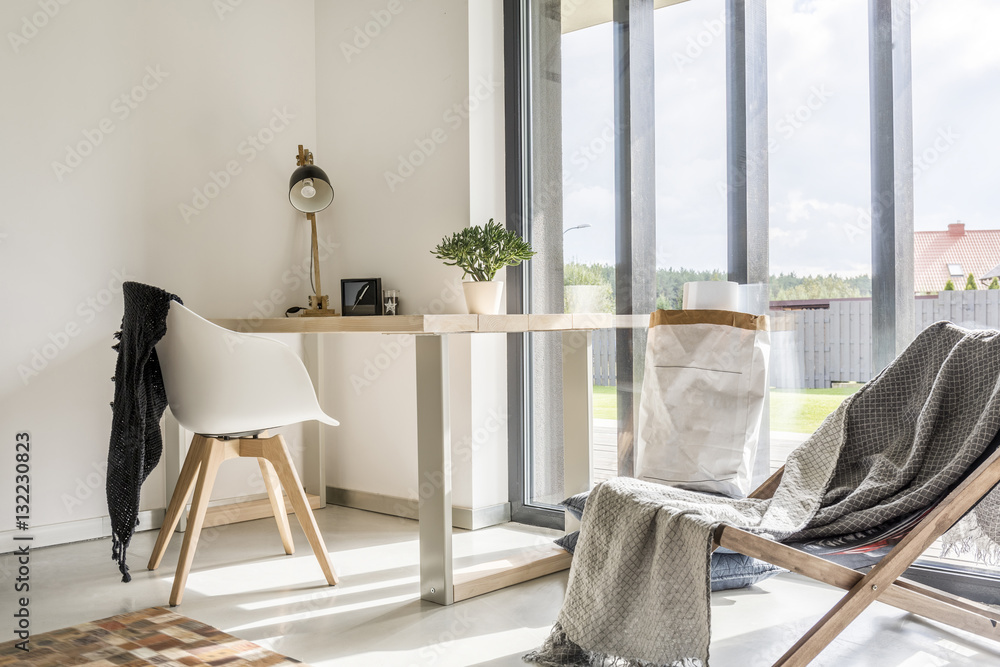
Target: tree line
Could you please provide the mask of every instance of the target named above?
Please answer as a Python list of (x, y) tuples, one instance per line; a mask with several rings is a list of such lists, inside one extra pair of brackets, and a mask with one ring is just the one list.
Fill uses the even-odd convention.
[[(814, 299), (872, 297), (872, 278), (867, 275), (845, 277), (834, 274), (800, 276), (793, 272), (769, 276), (769, 296), (771, 301), (809, 300)], [(609, 264), (587, 264), (572, 262), (564, 265), (565, 304), (567, 312), (614, 312), (614, 293), (615, 267)], [(656, 307), (664, 309), (680, 309), (682, 304), (682, 290), (685, 282), (727, 279), (727, 273), (719, 269), (709, 270), (679, 269), (670, 268), (656, 270)], [(964, 289), (969, 290), (982, 289), (971, 273), (963, 287), (957, 287), (951, 279), (943, 286), (944, 290)], [(995, 277), (986, 289), (1000, 289), (1000, 281)]]
[[(793, 272), (770, 276), (769, 293), (770, 300), (801, 300), (831, 298), (855, 298), (871, 296), (871, 276), (842, 277), (835, 274), (800, 276)], [(613, 312), (615, 269), (611, 264), (587, 264), (572, 262), (564, 265), (564, 285), (568, 288), (565, 293), (567, 312), (589, 310), (595, 312)], [(704, 270), (666, 268), (656, 270), (656, 307), (666, 309), (681, 309), (683, 284), (688, 281), (727, 280), (727, 273), (719, 269)]]

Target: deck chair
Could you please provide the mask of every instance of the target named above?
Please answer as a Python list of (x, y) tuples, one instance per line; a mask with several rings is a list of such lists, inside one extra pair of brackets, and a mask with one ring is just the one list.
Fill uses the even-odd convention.
[[(715, 531), (714, 544), (778, 566), (847, 591), (841, 600), (804, 635), (775, 663), (773, 667), (800, 667), (808, 664), (872, 603), (877, 601), (989, 639), (1000, 640), (1000, 611), (901, 577), (917, 558), (1000, 482), (1000, 450), (995, 446), (1000, 440), (999, 434), (989, 449), (990, 453), (927, 513), (909, 531), (866, 575), (862, 573), (787, 545), (769, 540), (734, 527), (722, 525)], [(784, 471), (782, 467), (749, 496), (764, 499), (773, 496)]]
[[(990, 496), (954, 543), (963, 547), (982, 537), (989, 552), (999, 553), (996, 487), (1000, 481), (1000, 330), (970, 331), (943, 321), (925, 329), (892, 363), (824, 420), (816, 432), (788, 457), (788, 465), (749, 495), (763, 503), (700, 495), (696, 492), (620, 477), (598, 485), (587, 498), (582, 527), (562, 608), (544, 645), (524, 658), (542, 664), (575, 664), (584, 660), (630, 660), (664, 664), (708, 659), (711, 609), (701, 587), (708, 584), (706, 553), (713, 544), (848, 591), (841, 600), (773, 665), (783, 667), (806, 666), (863, 611), (876, 600), (956, 628), (998, 641), (1000, 611), (906, 579), (903, 575), (917, 558), (985, 498)], [(873, 557), (861, 563), (865, 567), (882, 557), (866, 574), (835, 561), (863, 550)], [(648, 623), (659, 614), (665, 623)]]

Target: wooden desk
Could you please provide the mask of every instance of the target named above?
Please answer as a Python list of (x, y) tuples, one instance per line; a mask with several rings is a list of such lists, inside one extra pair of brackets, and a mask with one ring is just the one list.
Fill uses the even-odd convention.
[[(356, 333), (407, 334), (416, 335), (416, 378), (418, 463), (420, 570), (421, 599), (445, 605), (568, 568), (571, 556), (557, 547), (529, 549), (505, 559), (455, 572), (452, 559), (451, 449), (449, 416), (448, 333), (475, 333), (562, 332), (564, 455), (564, 492), (567, 496), (590, 489), (593, 457), (592, 370), (592, 330), (611, 327), (648, 326), (648, 316), (618, 316), (607, 314), (574, 314), (530, 315), (421, 315), (237, 320), (229, 319), (213, 320), (219, 325), (241, 332), (319, 334)], [(308, 467), (304, 480), (307, 492), (325, 497), (322, 427), (306, 451), (307, 460), (319, 463)], [(311, 371), (315, 384), (322, 371), (318, 337), (307, 336)], [(575, 530), (576, 522), (567, 515), (567, 530)], [(425, 480), (441, 480), (434, 484), (425, 484)]]

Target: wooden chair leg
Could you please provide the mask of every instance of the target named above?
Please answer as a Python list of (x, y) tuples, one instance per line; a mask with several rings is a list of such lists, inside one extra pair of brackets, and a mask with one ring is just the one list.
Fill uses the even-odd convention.
[(773, 667), (805, 667), (849, 625), (876, 598), (864, 579), (844, 595), (839, 602), (786, 652), (779, 660), (774, 663)]
[(203, 450), (208, 439), (201, 435), (195, 435), (192, 440), (190, 448), (183, 464), (155, 544), (147, 566), (148, 570), (154, 570), (159, 567), (166, 549), (184, 511), (187, 499), (197, 479), (202, 460)]
[(200, 472), (192, 501), (192, 507), (169, 600), (170, 607), (181, 603), (187, 579), (203, 524), (212, 489), (219, 466), (226, 457), (225, 450), (225, 443), (215, 440), (207, 440), (204, 446)]
[(272, 464), (266, 458), (257, 458), (262, 476), (276, 521), (280, 537), (286, 554), (294, 554), (294, 544), (290, 528), (280, 482)]
[(297, 518), (310, 544), (328, 582), (332, 586), (339, 582), (331, 562), (325, 545), (294, 466), (291, 461), (284, 439), (278, 434), (262, 444), (263, 457), (272, 463), (293, 507)]
[(807, 664), (863, 611), (897, 580), (914, 561), (939, 537), (957, 521), (1000, 481), (1000, 451), (995, 451), (940, 502), (856, 585), (776, 663), (775, 667), (795, 667)]

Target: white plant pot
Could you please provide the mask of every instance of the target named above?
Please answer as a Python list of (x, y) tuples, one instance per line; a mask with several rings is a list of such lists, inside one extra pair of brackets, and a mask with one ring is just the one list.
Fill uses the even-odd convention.
[(463, 286), (467, 308), (470, 314), (498, 314), (500, 310), (503, 285), (502, 281), (474, 281), (472, 282), (463, 282)]

